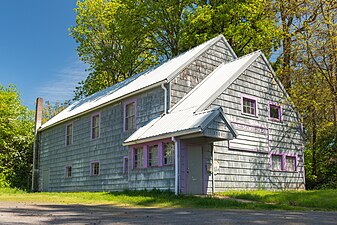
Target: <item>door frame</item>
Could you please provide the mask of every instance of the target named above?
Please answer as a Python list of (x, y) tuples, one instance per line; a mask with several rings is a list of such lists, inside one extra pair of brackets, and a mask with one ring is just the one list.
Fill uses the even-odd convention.
[(201, 147), (201, 170), (202, 188), (202, 194), (206, 194), (206, 181), (205, 183), (206, 174), (204, 154), (204, 146), (199, 144), (191, 143), (187, 143), (185, 144), (184, 159), (184, 193), (187, 194), (188, 192), (188, 181), (187, 174), (188, 162), (189, 146), (196, 146)]

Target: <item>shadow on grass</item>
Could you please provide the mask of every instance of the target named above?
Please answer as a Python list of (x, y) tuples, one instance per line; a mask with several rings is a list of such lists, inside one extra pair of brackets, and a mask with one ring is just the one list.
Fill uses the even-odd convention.
[(117, 197), (126, 204), (129, 204), (141, 207), (167, 207), (190, 208), (220, 209), (263, 209), (267, 210), (276, 209), (289, 209), (282, 206), (281, 208), (277, 205), (266, 204), (257, 202), (241, 202), (236, 200), (230, 199), (222, 199), (210, 196), (191, 196), (179, 195), (177, 196), (173, 193), (169, 191), (162, 191), (154, 189), (150, 191), (136, 191), (126, 190), (122, 192), (110, 192), (106, 193), (107, 197)]
[(240, 199), (255, 201), (266, 204), (276, 204), (281, 206), (285, 206), (315, 210), (324, 210), (337, 211), (337, 190), (314, 190), (312, 191), (274, 191), (249, 191), (225, 192), (221, 194)]

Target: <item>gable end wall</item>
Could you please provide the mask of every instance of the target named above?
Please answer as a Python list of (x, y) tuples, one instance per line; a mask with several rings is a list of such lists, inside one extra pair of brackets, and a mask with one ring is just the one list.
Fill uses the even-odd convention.
[[(279, 86), (272, 77), (272, 74), (267, 66), (260, 56), (256, 61), (227, 88), (209, 107), (221, 106), (225, 114), (233, 124), (239, 124), (237, 130), (242, 140), (242, 147), (247, 143), (258, 146), (258, 151), (251, 151), (244, 149), (230, 149), (228, 141), (214, 142), (215, 159), (220, 165), (220, 172), (215, 177), (216, 184), (215, 187), (216, 192), (232, 189), (304, 189), (304, 173), (302, 147), (302, 139), (299, 128), (300, 122), (292, 105), (286, 101), (286, 97)], [(271, 171), (270, 157), (270, 153), (278, 153), (296, 155), (298, 160), (297, 172), (281, 172)], [(247, 95), (256, 98), (258, 103), (258, 117), (242, 115), (241, 95)], [(273, 121), (268, 118), (268, 103), (271, 102), (281, 103), (283, 114), (283, 121), (279, 122)], [(252, 143), (252, 138), (244, 136), (248, 134), (261, 138), (260, 140)], [(211, 192), (211, 176), (209, 176), (208, 183), (208, 192)], [(250, 130), (247, 134), (247, 129)]]

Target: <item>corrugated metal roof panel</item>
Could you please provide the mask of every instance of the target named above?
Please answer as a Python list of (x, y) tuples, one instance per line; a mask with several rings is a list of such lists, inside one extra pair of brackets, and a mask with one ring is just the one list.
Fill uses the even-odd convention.
[(94, 109), (127, 95), (141, 90), (151, 86), (165, 81), (168, 77), (177, 73), (196, 57), (203, 53), (207, 49), (216, 42), (222, 39), (226, 42), (222, 34), (178, 56), (149, 71), (134, 76), (126, 80), (94, 94), (74, 103), (57, 115), (41, 126), (40, 130), (42, 130), (63, 121)]
[(162, 117), (155, 119), (148, 124), (139, 129), (128, 138), (125, 143), (133, 142), (139, 140), (146, 139), (160, 135), (171, 134), (183, 131), (191, 131), (195, 132), (197, 131), (201, 132), (203, 125), (212, 114), (217, 114), (219, 113), (218, 109), (211, 110), (198, 113), (193, 113), (195, 109), (186, 110), (174, 112), (164, 115)]

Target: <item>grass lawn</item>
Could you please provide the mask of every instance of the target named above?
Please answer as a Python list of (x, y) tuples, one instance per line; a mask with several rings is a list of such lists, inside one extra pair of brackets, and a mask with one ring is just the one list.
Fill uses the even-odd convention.
[(232, 197), (232, 198), (249, 200), (266, 204), (273, 204), (279, 206), (287, 206), (295, 208), (295, 209), (300, 208), (312, 210), (322, 210), (337, 211), (337, 190), (323, 190), (301, 191), (285, 191), (281, 192), (265, 191), (262, 190), (258, 191), (232, 191), (228, 192), (220, 193), (220, 195)]
[[(223, 209), (243, 209), (266, 210), (324, 210), (337, 211), (337, 190), (303, 191), (290, 191), (282, 192), (260, 191), (233, 191), (221, 193), (214, 197), (178, 196), (176, 196), (170, 192), (152, 191), (135, 191), (113, 192), (95, 192), (59, 193), (54, 192), (34, 193), (28, 193), (20, 190), (5, 188), (0, 188), (0, 201), (9, 201), (33, 203), (79, 204), (108, 204), (126, 207), (169, 207)], [(243, 199), (252, 201), (239, 201), (235, 199)]]

